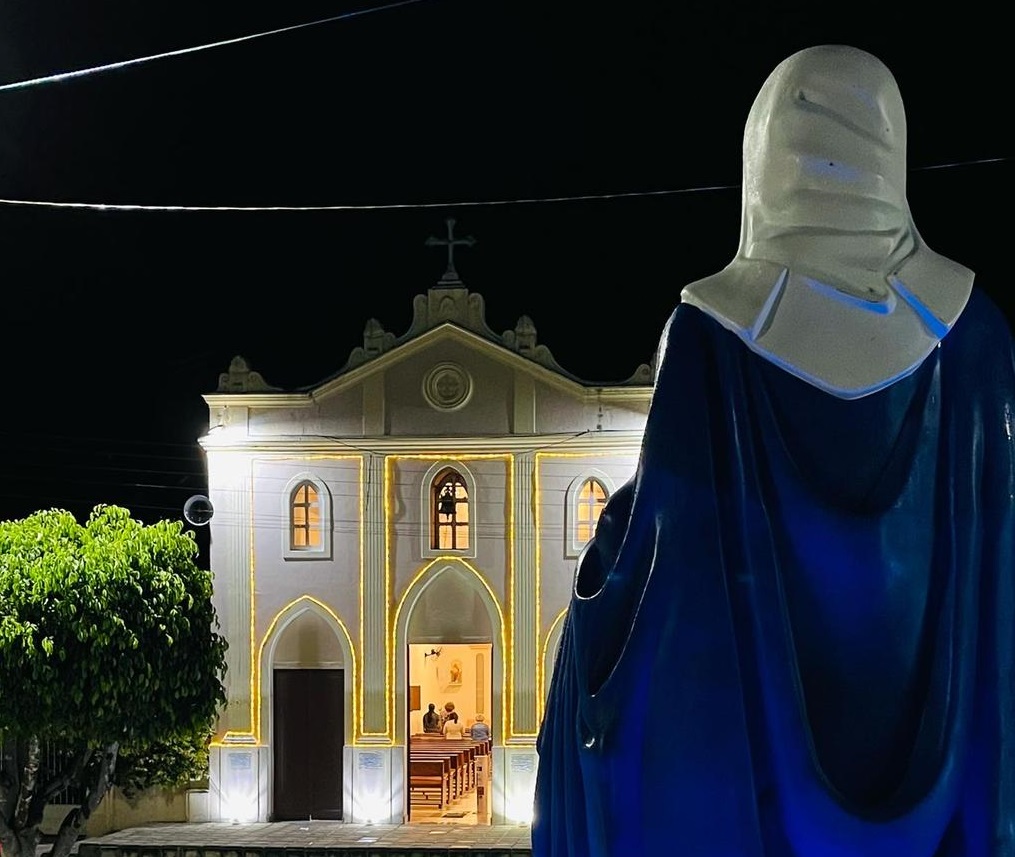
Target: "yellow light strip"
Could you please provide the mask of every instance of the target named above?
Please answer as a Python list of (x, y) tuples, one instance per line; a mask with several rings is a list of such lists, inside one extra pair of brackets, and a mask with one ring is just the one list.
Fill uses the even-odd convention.
[[(357, 711), (357, 652), (351, 636), (346, 625), (333, 610), (317, 598), (308, 594), (304, 594), (292, 600), (280, 609), (272, 619), (267, 628), (258, 649), (257, 664), (261, 664), (264, 649), (281, 617), (302, 602), (311, 602), (327, 613), (335, 622), (345, 636), (351, 655), (350, 659), (352, 672), (352, 679), (351, 683), (353, 696), (352, 707), (353, 712)], [(354, 724), (353, 739), (355, 743), (358, 728), (358, 724)], [(258, 730), (257, 739), (260, 744), (260, 723), (258, 723)]]
[(515, 526), (514, 511), (514, 495), (515, 459), (512, 455), (509, 461), (509, 496), (507, 505), (508, 517), (509, 558), (508, 593), (510, 616), (509, 626), (511, 643), (510, 648), (505, 650), (504, 657), (507, 676), (507, 702), (502, 704), (502, 734), (514, 739), (515, 677), (514, 643), (516, 631), (516, 565), (514, 533)]
[[(512, 589), (511, 596), (511, 608), (513, 614), (515, 601), (513, 591), (516, 572), (516, 565), (515, 546), (516, 548), (514, 507), (515, 497), (515, 469), (516, 459), (513, 455), (508, 457), (509, 493), (507, 506), (508, 512), (508, 526), (509, 548), (508, 554), (509, 570), (509, 577)], [(502, 727), (504, 734), (514, 737), (514, 727), (513, 718), (514, 714), (515, 682), (514, 636), (515, 632), (514, 619), (512, 615), (512, 622), (509, 629), (511, 644), (507, 651), (510, 662), (510, 670), (508, 676), (508, 694), (509, 702), (506, 707), (502, 702)], [(511, 719), (510, 723), (506, 725), (503, 713), (505, 706)]]
[(255, 590), (254, 514), (254, 480), (253, 475), (254, 461), (250, 460), (248, 464), (250, 468), (249, 480), (250, 510), (248, 539), (249, 595), (249, 638), (248, 642), (249, 674), (249, 700), (248, 721), (250, 725), (248, 730), (229, 730), (223, 735), (222, 743), (257, 743), (257, 716), (255, 677), (255, 668), (253, 660), (256, 636), (255, 617), (256, 619)]
[[(359, 613), (359, 636), (360, 644), (359, 651), (362, 667), (359, 674), (365, 682), (365, 615), (364, 596), (366, 568), (365, 557), (365, 536), (366, 514), (365, 479), (365, 459), (361, 456), (359, 460), (359, 548), (360, 564), (358, 601)], [(355, 729), (353, 738), (358, 739), (363, 733), (363, 699), (365, 692), (365, 688), (358, 688), (358, 703), (354, 704)]]
[(249, 537), (248, 535), (250, 620), (249, 638), (250, 708), (249, 720), (251, 733), (256, 741), (259, 731), (260, 702), (257, 682), (258, 666), (254, 658), (256, 638), (256, 565), (254, 512), (255, 496), (254, 460), (249, 461), (250, 468), (249, 483)]
[[(385, 719), (384, 730), (380, 732), (361, 732), (363, 736), (392, 740), (391, 729), (392, 721), (389, 716), (389, 712), (393, 706), (389, 662), (390, 656), (388, 639), (389, 635), (388, 615), (390, 600), (390, 569), (391, 535), (390, 531), (393, 526), (392, 496), (391, 485), (392, 477), (391, 473), (392, 463), (391, 457), (385, 457), (384, 462), (383, 493), (384, 563), (384, 618), (385, 700)], [(365, 618), (361, 623), (361, 634), (365, 634)], [(363, 587), (361, 583), (361, 611), (363, 611)], [(365, 689), (361, 697), (361, 707), (366, 694)], [(360, 718), (362, 724), (364, 719), (362, 708)], [(366, 650), (364, 638), (363, 651), (364, 659)]]
[(549, 627), (543, 643), (539, 664), (537, 714), (537, 722), (541, 722), (545, 712), (546, 687), (545, 682), (545, 665), (547, 658), (549, 642), (553, 637), (557, 627), (567, 614), (569, 608), (565, 606), (557, 615)]

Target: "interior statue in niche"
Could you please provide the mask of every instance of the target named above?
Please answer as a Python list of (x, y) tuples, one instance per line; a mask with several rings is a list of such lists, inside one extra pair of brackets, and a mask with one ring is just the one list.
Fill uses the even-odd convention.
[(850, 46), (822, 45), (797, 52), (780, 63), (764, 83), (747, 118), (743, 148), (742, 224), (737, 256), (722, 271), (686, 286), (661, 338), (657, 380), (636, 475), (611, 498), (581, 556), (541, 729), (532, 836), (535, 857), (608, 857), (665, 853), (711, 857), (1007, 857), (1015, 853), (1015, 598), (1013, 585), (1015, 372), (1009, 324), (963, 266), (928, 249), (915, 227), (906, 196), (906, 120), (898, 84), (880, 59)]

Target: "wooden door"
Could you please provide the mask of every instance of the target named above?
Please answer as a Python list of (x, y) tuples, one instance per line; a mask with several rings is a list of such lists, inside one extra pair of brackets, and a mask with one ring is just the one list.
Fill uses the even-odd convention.
[(344, 688), (344, 671), (332, 669), (283, 669), (274, 671), (273, 702), (274, 725), (273, 740), (274, 780), (272, 820), (328, 819), (341, 820), (343, 796)]

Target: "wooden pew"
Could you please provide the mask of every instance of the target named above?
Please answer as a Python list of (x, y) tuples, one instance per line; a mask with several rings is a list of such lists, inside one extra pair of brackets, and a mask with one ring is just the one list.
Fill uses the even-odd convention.
[(476, 756), (485, 755), (489, 757), (492, 751), (492, 739), (474, 739), (467, 737), (460, 739), (448, 739), (432, 733), (417, 733), (410, 736), (410, 759), (419, 758), (448, 757), (452, 762), (451, 783), (453, 801), (477, 786)]
[[(476, 757), (482, 755), (490, 757), (492, 752), (492, 739), (472, 739), (467, 737), (463, 739), (445, 739), (443, 746), (450, 748), (461, 748), (465, 750), (468, 756), (468, 767), (470, 779), (470, 787), (475, 787), (477, 783), (476, 772)], [(490, 771), (490, 763), (488, 758), (487, 767)]]
[(468, 769), (469, 761), (466, 753), (461, 748), (441, 747), (434, 747), (420, 748), (412, 747), (410, 754), (410, 760), (432, 760), (436, 759), (446, 761), (450, 767), (451, 800), (457, 800), (469, 787), (469, 774)]
[[(410, 771), (409, 782), (410, 804), (435, 805), (441, 809), (451, 800), (450, 765), (449, 760), (436, 758), (417, 759), (409, 758)], [(417, 799), (417, 795), (423, 796)]]

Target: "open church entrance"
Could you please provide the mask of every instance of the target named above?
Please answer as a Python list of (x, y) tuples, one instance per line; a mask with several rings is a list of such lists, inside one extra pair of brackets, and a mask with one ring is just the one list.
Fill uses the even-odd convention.
[[(490, 823), (489, 803), (490, 795), (489, 759), (479, 761), (479, 777), (476, 772), (475, 752), (449, 762), (450, 775), (446, 781), (429, 783), (429, 788), (420, 787), (420, 776), (413, 778), (414, 760), (417, 772), (425, 768), (433, 776), (438, 767), (430, 763), (451, 751), (455, 741), (424, 730), (424, 716), (432, 703), (437, 714), (445, 714), (450, 703), (462, 726), (466, 745), (470, 740), (470, 729), (480, 715), (498, 741), (494, 711), (494, 660), (495, 656), (493, 627), (475, 575), (451, 567), (439, 573), (416, 602), (408, 622), (406, 656), (406, 728), (408, 765), (407, 800), (409, 822), (476, 825)], [(426, 766), (417, 764), (426, 759)]]

